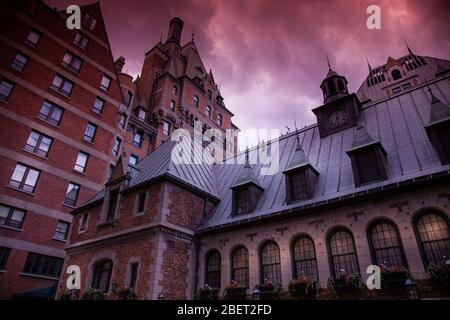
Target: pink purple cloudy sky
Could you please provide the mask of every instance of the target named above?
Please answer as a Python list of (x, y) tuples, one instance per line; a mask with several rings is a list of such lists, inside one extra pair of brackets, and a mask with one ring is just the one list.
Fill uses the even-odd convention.
[[(145, 53), (162, 37), (166, 38), (169, 20), (176, 15), (185, 21), (182, 39), (183, 44), (190, 40), (192, 29), (195, 28), (195, 40), (206, 67), (212, 69), (228, 108), (235, 114), (234, 121), (240, 128), (279, 128), (286, 132), (285, 125), (293, 129), (294, 115), (299, 127), (316, 121), (310, 109), (321, 104), (322, 96), (319, 86), (327, 71), (325, 54), (329, 55), (333, 70), (348, 77), (350, 91), (356, 91), (367, 74), (366, 55), (373, 67), (386, 63), (387, 56), (398, 57), (406, 54), (405, 39), (416, 54), (450, 59), (450, 25), (448, 15), (450, 11), (450, 1), (446, 0), (346, 1), (250, 0), (102, 0), (101, 4), (114, 57), (125, 56), (126, 62), (125, 71), (135, 76), (139, 74)], [(381, 7), (381, 30), (368, 30), (366, 26), (367, 6), (375, 3)], [(85, 4), (93, 1), (63, 0), (45, 0), (49, 5), (63, 8), (69, 4)]]

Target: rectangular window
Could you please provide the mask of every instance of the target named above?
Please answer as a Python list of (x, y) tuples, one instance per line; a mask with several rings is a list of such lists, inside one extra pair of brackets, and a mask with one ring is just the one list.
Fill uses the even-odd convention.
[(138, 157), (134, 155), (131, 155), (129, 159), (129, 164), (130, 164), (134, 166), (136, 165), (138, 161)]
[(120, 116), (119, 124), (122, 129), (125, 129), (126, 121), (127, 118), (126, 115), (122, 114)]
[(292, 201), (304, 199), (308, 197), (307, 189), (307, 185), (305, 173), (304, 171), (296, 171), (298, 172), (290, 173), (289, 176), (289, 183), (291, 199)]
[(130, 280), (129, 287), (133, 289), (135, 288), (137, 279), (138, 267), (138, 263), (132, 263), (130, 266)]
[(96, 19), (88, 14), (86, 14), (83, 18), (82, 24), (86, 27), (91, 30), (93, 30), (96, 24)]
[(138, 117), (141, 121), (145, 121), (146, 115), (146, 114), (145, 110), (141, 109), (139, 109), (138, 116)]
[(70, 182), (64, 199), (64, 204), (71, 206), (76, 206), (76, 204), (80, 188), (80, 186), (81, 185)]
[(136, 147), (141, 147), (142, 143), (142, 133), (138, 132), (136, 132), (133, 137), (133, 145)]
[(33, 193), (35, 189), (40, 173), (40, 171), (29, 166), (18, 163), (16, 166), (12, 176), (9, 183), (10, 186), (27, 192)]
[(176, 107), (176, 102), (173, 100), (171, 100), (170, 107), (171, 110), (174, 111), (175, 111)]
[(396, 87), (392, 89), (392, 92), (393, 94), (401, 92), (401, 88), (400, 87)]
[(144, 212), (145, 207), (146, 193), (147, 192), (143, 192), (138, 194), (137, 203), (137, 208), (136, 212), (139, 213)]
[(102, 114), (104, 106), (105, 101), (101, 98), (100, 97), (96, 97), (92, 110), (94, 112), (98, 114)]
[(171, 134), (171, 123), (166, 121), (164, 121), (163, 128), (163, 133), (168, 136)]
[(74, 170), (80, 172), (84, 173), (86, 170), (87, 163), (89, 156), (87, 153), (80, 151), (79, 151), (74, 168)]
[(86, 230), (88, 218), (88, 213), (83, 213), (80, 219), (79, 231), (83, 231)]
[(374, 181), (381, 179), (381, 175), (378, 164), (376, 156), (375, 151), (371, 149), (361, 150), (355, 154), (355, 159), (359, 177), (360, 184), (368, 183)]
[(54, 78), (50, 88), (68, 97), (71, 93), (73, 88), (73, 82), (57, 74)]
[(28, 151), (36, 154), (43, 157), (47, 157), (50, 148), (52, 143), (53, 139), (37, 131), (33, 130), (32, 130), (28, 138), (25, 146), (24, 149)]
[(0, 225), (6, 226), (18, 229), (21, 229), (22, 227), (23, 222), (25, 214), (25, 211), (12, 207), (0, 204)]
[(113, 155), (118, 156), (122, 140), (118, 137), (116, 137), (115, 143), (113, 148), (112, 151)]
[(60, 123), (63, 113), (64, 109), (46, 100), (45, 100), (38, 115), (38, 117), (54, 125), (58, 126)]
[(0, 247), (0, 270), (5, 270), (6, 268), (7, 263), (10, 255), (11, 249), (9, 248), (4, 247)]
[(80, 58), (73, 54), (69, 52), (65, 52), (64, 56), (63, 57), (62, 64), (72, 70), (78, 73), (80, 70), (82, 65), (82, 61)]
[(7, 101), (9, 98), (14, 87), (14, 84), (6, 80), (1, 80), (0, 85), (0, 100), (3, 101)]
[(100, 90), (101, 88), (102, 90), (107, 91), (109, 88), (111, 80), (111, 78), (105, 75), (103, 75), (100, 86)]
[(55, 278), (59, 278), (63, 265), (64, 259), (43, 255), (30, 252), (27, 257), (23, 271), (25, 273), (51, 277)]
[(402, 89), (408, 89), (412, 87), (412, 83), (410, 82), (407, 83), (402, 85)]
[(88, 44), (89, 40), (87, 37), (80, 33), (77, 33), (75, 36), (74, 40), (74, 44), (83, 49), (86, 49)]
[(124, 100), (124, 104), (128, 106), (130, 105), (133, 97), (133, 95), (131, 91), (128, 91), (126, 96)]
[(109, 203), (108, 208), (106, 219), (106, 221), (112, 221), (114, 218), (117, 204), (119, 196), (119, 190), (117, 187), (117, 189), (110, 191)]
[(28, 57), (23, 54), (19, 52), (20, 53), (17, 53), (13, 61), (11, 62), (10, 67), (16, 70), (17, 71), (22, 72), (24, 69), (28, 61)]
[(38, 43), (40, 39), (41, 35), (38, 31), (34, 30), (31, 30), (28, 35), (25, 42), (30, 46), (35, 47)]
[(97, 126), (89, 122), (88, 123), (85, 130), (84, 136), (84, 140), (91, 142), (93, 142), (95, 137), (96, 129), (97, 131)]
[(66, 240), (67, 238), (68, 233), (70, 224), (67, 222), (62, 221), (58, 221), (55, 232), (54, 237), (55, 239), (60, 240)]
[(236, 214), (240, 214), (249, 212), (251, 210), (250, 209), (249, 188), (244, 188), (239, 190), (235, 190), (236, 194), (235, 193), (236, 199)]

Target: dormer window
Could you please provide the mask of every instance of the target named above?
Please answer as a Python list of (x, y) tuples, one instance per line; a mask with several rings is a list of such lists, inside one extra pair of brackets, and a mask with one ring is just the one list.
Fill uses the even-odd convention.
[(308, 194), (306, 178), (305, 172), (304, 170), (300, 170), (295, 172), (288, 175), (289, 179), (290, 193), (290, 199), (291, 201), (300, 200), (308, 198)]
[(289, 203), (312, 198), (314, 195), (314, 188), (316, 183), (316, 179), (319, 174), (317, 170), (310, 164), (308, 159), (299, 142), (297, 140), (297, 146), (293, 156), (290, 160), (288, 167), (283, 173), (285, 174), (286, 190), (286, 202)]
[(391, 74), (393, 81), (403, 78), (402, 77), (400, 70), (396, 69), (392, 71)]
[(380, 142), (374, 140), (367, 132), (364, 127), (361, 126), (356, 129), (352, 146), (351, 148), (347, 153), (351, 159), (354, 181), (356, 187), (370, 183), (387, 179), (387, 176), (385, 166), (385, 162), (386, 152)]
[(119, 197), (119, 188), (117, 188), (115, 189), (110, 191), (108, 205), (106, 217), (106, 221), (108, 222), (113, 220), (114, 219), (117, 206), (117, 204)]
[(247, 187), (242, 187), (244, 188), (237, 189), (233, 192), (235, 192), (235, 202), (236, 200), (235, 214), (239, 214), (248, 213), (250, 210), (249, 192), (249, 188)]
[(88, 14), (86, 14), (83, 19), (83, 25), (90, 29), (91, 30), (93, 30), (96, 24), (96, 19)]
[(246, 157), (246, 162), (236, 182), (231, 188), (233, 192), (232, 199), (232, 215), (236, 215), (249, 213), (253, 212), (256, 208), (259, 199), (261, 195), (264, 190), (260, 184), (251, 167), (249, 163), (248, 156), (248, 150), (245, 155)]

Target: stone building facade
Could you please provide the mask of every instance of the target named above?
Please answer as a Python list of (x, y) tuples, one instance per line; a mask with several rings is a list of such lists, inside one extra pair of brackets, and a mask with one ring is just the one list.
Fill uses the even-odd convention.
[[(366, 280), (366, 267), (373, 264), (380, 266), (384, 273), (409, 271), (409, 277), (435, 288), (427, 269), (430, 264), (440, 265), (448, 260), (450, 253), (449, 193), (450, 155), (449, 133), (450, 115), (450, 61), (414, 54), (408, 47), (408, 54), (398, 59), (389, 58), (386, 64), (373, 69), (369, 65), (369, 74), (357, 93), (349, 93), (347, 79), (330, 68), (320, 87), (324, 98), (324, 104), (313, 109), (317, 123), (249, 150), (223, 162), (175, 163), (171, 157), (181, 149), (192, 151), (191, 158), (207, 157), (198, 143), (184, 140), (164, 142), (134, 167), (127, 167), (120, 161), (103, 191), (73, 212), (74, 216), (65, 265), (81, 266), (81, 292), (91, 287), (114, 299), (123, 288), (133, 288), (138, 299), (167, 299), (194, 298), (197, 291), (207, 286), (224, 289), (233, 281), (245, 286), (248, 294), (263, 284), (278, 283), (286, 291), (292, 280), (304, 276), (319, 282), (324, 297), (328, 297), (327, 284), (357, 275)], [(258, 158), (261, 151), (268, 152), (278, 161), (279, 170), (270, 176), (261, 174), (264, 164)], [(59, 295), (65, 294), (68, 274), (64, 274), (59, 284)], [(442, 297), (443, 293), (434, 289), (420, 293), (432, 297)], [(170, 30), (179, 30), (176, 23)]]

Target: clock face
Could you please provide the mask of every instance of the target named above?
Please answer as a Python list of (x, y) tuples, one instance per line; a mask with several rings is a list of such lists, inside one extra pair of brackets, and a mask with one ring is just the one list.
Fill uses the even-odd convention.
[(333, 129), (341, 126), (348, 123), (348, 119), (347, 115), (344, 111), (340, 110), (339, 110), (332, 112), (328, 117), (328, 128)]

